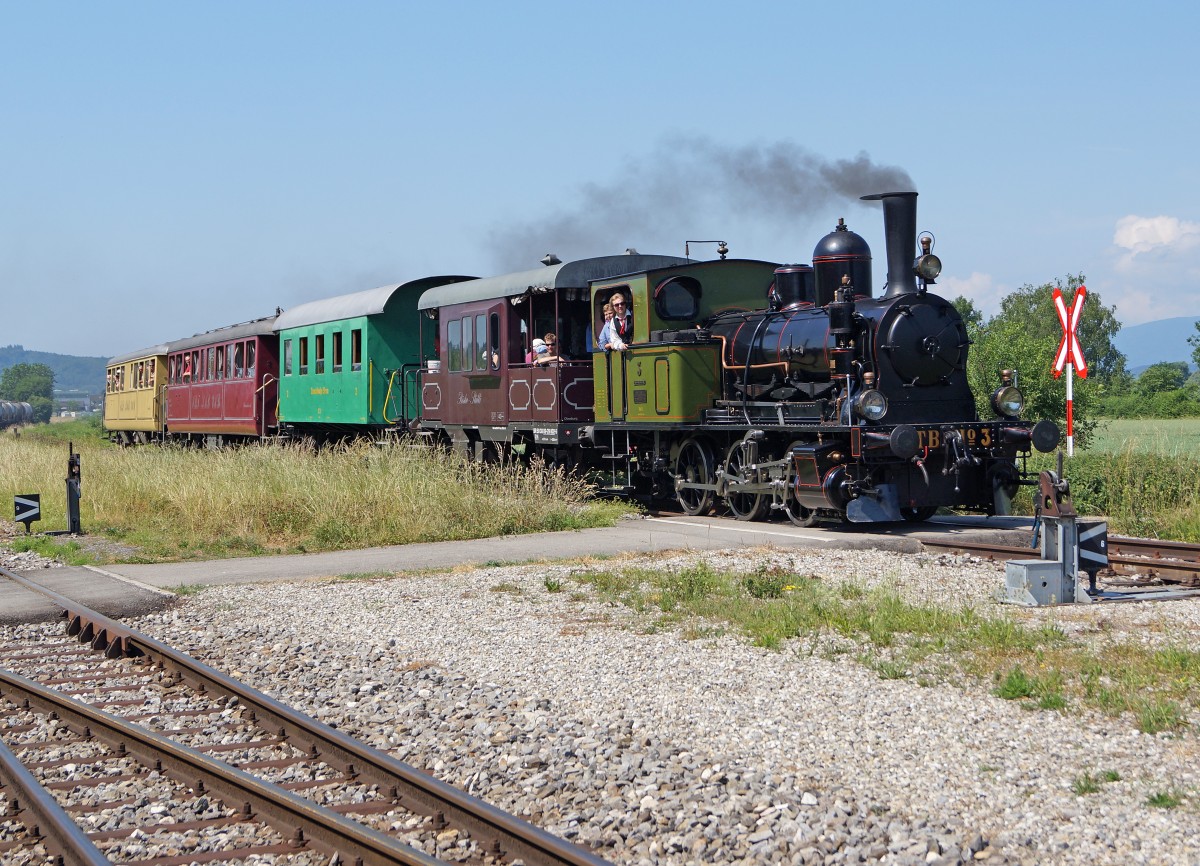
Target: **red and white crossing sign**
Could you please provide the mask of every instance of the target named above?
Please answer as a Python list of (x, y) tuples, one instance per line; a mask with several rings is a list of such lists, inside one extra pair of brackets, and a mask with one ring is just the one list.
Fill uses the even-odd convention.
[(1055, 356), (1053, 370), (1055, 378), (1060, 377), (1066, 364), (1070, 364), (1081, 378), (1087, 378), (1087, 367), (1082, 348), (1078, 338), (1077, 329), (1081, 318), (1084, 301), (1087, 293), (1086, 286), (1081, 285), (1076, 291), (1072, 307), (1068, 311), (1060, 288), (1055, 288), (1053, 292), (1053, 301), (1064, 333)]
[(1087, 292), (1086, 286), (1081, 285), (1076, 291), (1072, 307), (1068, 311), (1061, 290), (1056, 287), (1053, 292), (1053, 300), (1063, 332), (1063, 336), (1056, 353), (1053, 368), (1054, 378), (1060, 377), (1065, 365), (1067, 374), (1066, 387), (1066, 434), (1067, 456), (1073, 456), (1073, 419), (1073, 389), (1072, 368), (1082, 378), (1087, 378), (1087, 367), (1077, 332)]

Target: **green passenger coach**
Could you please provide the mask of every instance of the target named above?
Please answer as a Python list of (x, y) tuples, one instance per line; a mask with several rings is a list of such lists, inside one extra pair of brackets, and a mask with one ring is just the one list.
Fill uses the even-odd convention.
[(280, 348), (279, 421), (282, 429), (320, 439), (340, 432), (361, 431), (364, 426), (378, 430), (404, 428), (419, 414), (419, 372), (425, 356), (437, 358), (433, 322), (417, 315), (416, 306), (421, 293), (432, 287), (470, 278), (461, 276), (436, 276), (302, 304), (279, 315), (276, 325)]

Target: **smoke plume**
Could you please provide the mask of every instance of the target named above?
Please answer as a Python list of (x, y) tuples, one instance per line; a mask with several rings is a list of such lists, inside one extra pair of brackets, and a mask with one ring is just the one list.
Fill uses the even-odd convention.
[[(616, 180), (606, 184), (589, 183), (570, 196), (575, 202), (531, 222), (511, 224), (493, 231), (489, 239), (499, 270), (531, 269), (545, 252), (555, 252), (565, 259), (622, 252), (626, 246), (636, 245), (640, 252), (682, 254), (684, 240), (734, 240), (713, 234), (767, 222), (789, 229), (803, 225), (816, 216), (829, 216), (831, 229), (835, 218), (834, 206), (854, 202), (864, 194), (913, 190), (913, 182), (902, 168), (875, 165), (864, 152), (851, 159), (828, 160), (788, 141), (762, 146), (726, 147), (703, 137), (675, 136), (664, 140), (648, 156), (628, 161)], [(777, 250), (784, 257), (796, 253)]]

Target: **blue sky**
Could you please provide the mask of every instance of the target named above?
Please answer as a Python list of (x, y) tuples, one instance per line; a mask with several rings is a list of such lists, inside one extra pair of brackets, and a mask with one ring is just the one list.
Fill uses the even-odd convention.
[(682, 253), (687, 239), (725, 239), (734, 256), (808, 262), (814, 245), (842, 217), (873, 245), (877, 288), (886, 271), (880, 210), (854, 198), (906, 177), (920, 193), (918, 225), (936, 235), (944, 295), (968, 294), (988, 313), (1013, 289), (1079, 272), (1125, 324), (1200, 313), (1200, 82), (1195, 45), (1199, 11), (1185, 3), (609, 3), (0, 2), (0, 343), (69, 354), (112, 355), (271, 313), (302, 302), (437, 273), (488, 275), (532, 267), (550, 250), (564, 259), (624, 251)]

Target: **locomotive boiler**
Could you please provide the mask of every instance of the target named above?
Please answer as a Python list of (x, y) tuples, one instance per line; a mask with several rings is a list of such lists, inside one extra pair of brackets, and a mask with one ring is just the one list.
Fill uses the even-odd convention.
[(917, 255), (915, 191), (863, 197), (883, 202), (887, 245), (887, 283), (879, 297), (872, 294), (869, 246), (842, 222), (816, 245), (812, 265), (787, 265), (777, 269), (766, 310), (721, 312), (704, 323), (704, 330), (721, 345), (722, 392), (706, 421), (746, 429), (734, 459), (717, 472), (716, 490), (739, 516), (755, 516), (770, 502), (803, 524), (820, 514), (840, 514), (854, 521), (925, 519), (942, 505), (1003, 514), (1023, 477), (1018, 462), (1033, 447), (1046, 452), (1058, 445), (1058, 429), (1050, 420), (1032, 424), (1019, 419), (1024, 400), (1010, 381), (1002, 380), (992, 398), (995, 419), (980, 419), (965, 371), (970, 339), (954, 305), (929, 291), (941, 269), (926, 235)]

